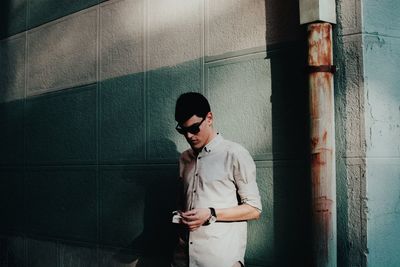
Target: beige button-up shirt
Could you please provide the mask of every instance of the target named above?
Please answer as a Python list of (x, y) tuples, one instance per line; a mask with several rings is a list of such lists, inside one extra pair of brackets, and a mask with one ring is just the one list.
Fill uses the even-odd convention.
[[(182, 153), (179, 163), (180, 175), (183, 190), (181, 210), (187, 211), (197, 208), (231, 208), (245, 203), (256, 208), (261, 212), (262, 207), (258, 188), (256, 182), (256, 169), (254, 161), (247, 150), (238, 144), (224, 139), (221, 135), (217, 135), (210, 143), (205, 146), (197, 156), (191, 148)], [(217, 222), (200, 228), (192, 232), (181, 233), (178, 247), (174, 256), (175, 262), (174, 266), (187, 266), (188, 262), (190, 267), (232, 267), (238, 260), (243, 264), (247, 238), (247, 221), (238, 222)]]

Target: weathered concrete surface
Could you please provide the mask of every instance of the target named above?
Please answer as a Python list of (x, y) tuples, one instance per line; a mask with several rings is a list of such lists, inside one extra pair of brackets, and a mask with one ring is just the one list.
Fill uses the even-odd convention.
[[(340, 1), (338, 7), (339, 26), (335, 31), (346, 34), (335, 39), (335, 48), (336, 52), (334, 61), (338, 68), (335, 78), (335, 116), (336, 134), (337, 206), (338, 254), (338, 266), (366, 266), (367, 248), (366, 238), (367, 230), (366, 190), (365, 169), (365, 141), (364, 118), (364, 77), (362, 45), (362, 34), (351, 34), (360, 32), (359, 17), (353, 17), (352, 13), (361, 14), (356, 10), (343, 8), (343, 5), (353, 3), (348, 1)], [(348, 16), (352, 20), (343, 19)]]
[[(270, 159), (272, 155), (272, 133), (271, 128), (272, 122), (271, 103), (270, 99), (271, 95), (271, 69), (270, 62), (264, 59), (266, 53), (260, 53), (254, 55), (211, 63), (206, 65), (206, 91), (214, 111), (216, 121), (215, 126), (226, 138), (243, 144), (256, 159)], [(237, 112), (237, 110), (242, 110), (242, 112)]]
[(366, 33), (373, 33), (385, 36), (400, 37), (400, 18), (399, 14), (400, 8), (400, 2), (396, 0), (363, 0), (363, 11), (364, 23), (363, 28)]
[(361, 33), (362, 29), (362, 8), (361, 10), (362, 1), (358, 0), (337, 0), (337, 19), (338, 31), (339, 35), (350, 35), (358, 33)]
[(372, 158), (367, 159), (367, 186), (368, 208), (368, 248), (369, 252), (368, 261), (368, 266), (398, 266), (400, 262), (399, 247), (400, 233), (399, 229), (400, 213), (400, 162), (399, 158), (386, 159)]
[(176, 65), (182, 63), (201, 58), (203, 54), (202, 39), (203, 7), (202, 1), (198, 0), (173, 0), (169, 1), (155, 0), (150, 0), (147, 4), (147, 21), (148, 37), (146, 50), (147, 56), (147, 69), (152, 70), (163, 67)]
[(245, 0), (236, 1), (224, 0), (216, 1), (210, 0), (206, 0), (206, 29), (205, 33), (206, 55), (211, 56), (254, 47), (266, 47), (266, 41), (265, 35), (266, 29), (266, 22), (265, 9), (266, 1), (262, 0), (249, 1)]
[(0, 1), (0, 39), (5, 38), (26, 30), (27, 12), (27, 0), (15, 0), (11, 1)]
[(100, 6), (100, 76), (100, 80), (104, 80), (125, 75), (144, 72), (144, 49), (145, 30), (144, 26), (145, 20), (144, 16), (145, 1), (135, 1), (125, 0), (123, 1), (108, 1)]
[(400, 115), (399, 76), (398, 76), (400, 48), (399, 39), (399, 1), (365, 1), (338, 1), (339, 33), (337, 63), (340, 69), (337, 78), (337, 123), (338, 149), (341, 155), (338, 159), (338, 207), (339, 241), (339, 262), (345, 266), (395, 266), (399, 264), (398, 252), (400, 246), (393, 240), (398, 240), (398, 217), (396, 212), (400, 173), (398, 169), (400, 150), (400, 131), (399, 127)]
[[(400, 107), (400, 93), (399, 89), (400, 79), (398, 72), (400, 68), (400, 39), (384, 36), (380, 35), (364, 35), (365, 87), (366, 91), (365, 98), (365, 119), (367, 158), (367, 173), (366, 171), (368, 206), (368, 247), (369, 251), (368, 264), (372, 266), (397, 266), (400, 262), (399, 252), (400, 248), (399, 222), (400, 198)], [(400, 5), (397, 10), (400, 11)]]
[(143, 130), (145, 126), (144, 89), (144, 73), (138, 73), (105, 80), (100, 83), (99, 103), (100, 107), (99, 114), (99, 158), (102, 163), (110, 162), (129, 163), (145, 159), (145, 135)]
[(97, 9), (90, 9), (90, 10), (76, 14), (49, 24), (47, 24), (28, 32), (28, 72), (27, 91), (28, 95), (32, 95), (50, 91), (72, 87), (95, 82), (97, 78), (97, 40)]
[[(28, 28), (30, 29), (36, 27), (40, 25), (54, 20), (76, 12), (94, 5), (98, 4), (99, 0), (77, 0), (73, 1), (65, 0), (58, 1), (48, 0), (37, 0), (33, 1), (26, 1), (29, 5), (29, 13)], [(12, 0), (8, 2), (13, 2)]]
[(96, 85), (83, 87), (70, 90), (54, 92), (45, 96), (38, 96), (27, 99), (25, 107), (25, 116), (26, 120), (25, 125), (26, 132), (25, 137), (25, 151), (27, 164), (31, 165), (56, 164), (70, 164), (95, 163), (97, 155), (97, 129), (96, 125), (97, 103), (96, 93), (97, 89)]
[[(136, 0), (97, 1), (102, 3), (84, 10), (78, 10), (92, 5), (93, 1), (77, 1), (66, 7), (67, 1), (29, 1), (32, 13), (27, 12), (28, 27), (42, 25), (5, 41), (6, 48), (0, 48), (4, 54), (11, 55), (2, 80), (10, 93), (1, 99), (0, 128), (0, 146), (1, 173), (12, 178), (2, 180), (2, 190), (13, 190), (23, 184), (15, 195), (4, 193), (4, 197), (21, 200), (8, 207), (0, 206), (10, 217), (1, 223), (9, 225), (22, 216), (22, 231), (26, 236), (17, 246), (23, 253), (17, 255), (29, 266), (127, 266), (160, 265), (171, 254), (163, 246), (169, 241), (168, 230), (170, 212), (173, 208), (173, 187), (176, 176), (176, 158), (188, 146), (184, 139), (175, 132), (173, 114), (176, 97), (182, 92), (195, 91), (206, 93), (211, 98), (218, 128), (224, 136), (244, 144), (255, 157), (264, 210), (261, 220), (250, 223), (247, 266), (291, 265), (296, 259), (308, 263), (308, 192), (306, 164), (304, 158), (306, 146), (302, 141), (307, 136), (305, 80), (303, 76), (303, 50), (297, 43), (285, 44), (301, 39), (302, 29), (298, 24), (298, 5), (290, 0), (272, 1)], [(26, 170), (24, 174), (6, 173), (9, 169)], [(11, 237), (17, 230), (4, 228)], [(119, 252), (125, 249), (130, 252), (130, 258)]]
[(366, 35), (364, 39), (365, 71), (365, 79), (366, 93), (365, 97), (366, 107), (366, 122), (367, 144), (367, 151), (368, 157), (400, 157), (400, 92), (399, 88), (400, 80), (398, 73), (400, 66), (400, 40), (396, 38)]
[(16, 36), (11, 37), (7, 39), (0, 41), (0, 60), (1, 64), (0, 79), (0, 103), (7, 102), (24, 98), (25, 94), (25, 65), (26, 51), (25, 47), (26, 41), (26, 35), (27, 34), (23, 33)]

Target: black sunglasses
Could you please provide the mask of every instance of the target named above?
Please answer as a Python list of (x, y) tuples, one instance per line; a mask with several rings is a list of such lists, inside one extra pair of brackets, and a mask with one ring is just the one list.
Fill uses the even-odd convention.
[(189, 132), (189, 133), (194, 134), (195, 134), (199, 133), (200, 129), (201, 128), (199, 128), (202, 123), (206, 118), (206, 117), (199, 122), (192, 125), (188, 127), (184, 127), (178, 124), (175, 128), (180, 134), (184, 135)]

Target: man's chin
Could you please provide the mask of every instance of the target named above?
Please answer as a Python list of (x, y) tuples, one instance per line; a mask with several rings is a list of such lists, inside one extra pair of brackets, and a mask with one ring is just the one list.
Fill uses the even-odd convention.
[(190, 144), (191, 148), (196, 151), (200, 151), (202, 148), (200, 144), (196, 143), (197, 144)]

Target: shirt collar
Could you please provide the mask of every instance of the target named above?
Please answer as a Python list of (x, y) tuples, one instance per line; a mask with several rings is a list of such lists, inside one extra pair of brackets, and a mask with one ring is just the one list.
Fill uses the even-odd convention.
[(218, 133), (217, 134), (203, 149), (202, 152), (208, 153), (212, 152), (215, 148), (217, 146), (224, 140), (222, 136)]

